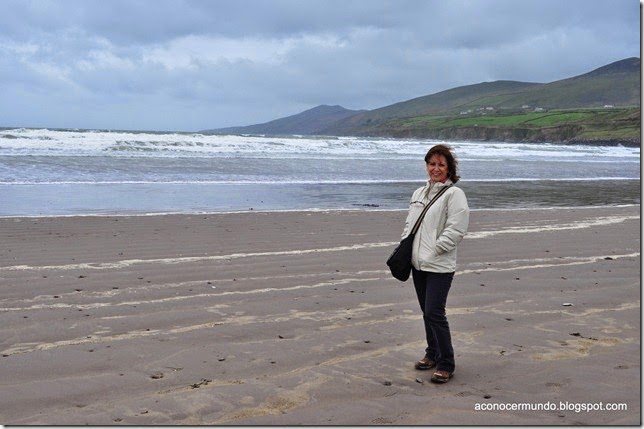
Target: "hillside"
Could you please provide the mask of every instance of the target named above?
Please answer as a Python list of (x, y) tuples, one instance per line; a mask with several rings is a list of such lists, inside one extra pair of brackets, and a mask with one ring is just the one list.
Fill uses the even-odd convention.
[(553, 142), (577, 144), (619, 144), (639, 147), (641, 139), (640, 131), (641, 117), (639, 108), (599, 108), (590, 109), (553, 110), (549, 111), (506, 114), (467, 116), (428, 116), (394, 119), (370, 129), (368, 135), (373, 136), (404, 138), (421, 138), (445, 140), (478, 141)]
[[(611, 141), (629, 144), (639, 143), (640, 135), (639, 110), (640, 106), (640, 58), (629, 58), (597, 69), (582, 75), (546, 84), (502, 81), (465, 86), (418, 98), (359, 114), (337, 122), (322, 132), (329, 135), (350, 135), (431, 138), (450, 140), (456, 139), (514, 141), (553, 141), (572, 142)], [(617, 115), (612, 122), (606, 119), (611, 115), (582, 115), (584, 120), (569, 121), (571, 110), (602, 109), (606, 106), (636, 108), (636, 114), (629, 110)], [(536, 112), (550, 115), (555, 110), (565, 110), (568, 116), (559, 115), (560, 121), (549, 121), (548, 125), (539, 125), (530, 114)], [(462, 120), (482, 117), (486, 117), (486, 121), (476, 119), (470, 123)], [(513, 117), (510, 123), (502, 119), (509, 116)]]
[(360, 113), (362, 111), (349, 110), (337, 105), (335, 106), (321, 105), (298, 114), (264, 123), (255, 125), (215, 129), (202, 131), (203, 133), (216, 134), (255, 134), (278, 135), (308, 135), (321, 134), (323, 130), (329, 128), (332, 124)]
[(252, 126), (210, 130), (219, 133), (342, 135), (471, 140), (522, 141), (534, 142), (549, 141), (556, 142), (641, 144), (640, 109), (641, 64), (639, 58), (630, 58), (609, 64), (581, 75), (548, 83), (536, 83), (509, 81), (486, 82), (459, 87), (397, 103), (369, 111), (351, 111), (338, 106), (320, 106), (290, 117)]

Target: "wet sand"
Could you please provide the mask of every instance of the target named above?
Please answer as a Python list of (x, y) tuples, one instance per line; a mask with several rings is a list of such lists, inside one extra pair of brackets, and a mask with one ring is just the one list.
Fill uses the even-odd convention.
[[(404, 211), (304, 212), (102, 217), (0, 218), (0, 424), (13, 425), (389, 425), (503, 425), (640, 424), (640, 206), (579, 209), (472, 212), (470, 233), (459, 247), (459, 266), (447, 304), (457, 363), (454, 379), (442, 386), (429, 383), (431, 372), (414, 370), (412, 363), (423, 355), (423, 324), (411, 282), (401, 283), (391, 277), (383, 263), (399, 238)], [(564, 402), (569, 409), (522, 411), (478, 411), (482, 407), (505, 407), (517, 404), (560, 407)], [(574, 411), (575, 403), (597, 406), (623, 402), (628, 410)]]

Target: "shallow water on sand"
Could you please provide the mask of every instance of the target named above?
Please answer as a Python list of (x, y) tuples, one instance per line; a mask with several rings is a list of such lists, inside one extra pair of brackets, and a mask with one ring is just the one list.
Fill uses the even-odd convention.
[[(83, 214), (186, 213), (258, 210), (360, 209), (406, 209), (412, 192), (424, 183), (420, 182), (400, 182), (402, 183), (326, 184), (168, 184), (160, 183), (138, 184), (90, 184), (0, 185), (0, 216), (67, 215)], [(640, 180), (561, 181), (475, 182), (462, 180), (457, 184), (465, 191), (471, 210), (502, 208), (524, 209), (550, 207), (572, 207), (640, 204)]]

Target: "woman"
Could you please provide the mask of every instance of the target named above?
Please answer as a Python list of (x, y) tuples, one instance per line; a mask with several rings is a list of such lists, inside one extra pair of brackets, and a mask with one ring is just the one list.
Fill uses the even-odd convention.
[(429, 178), (428, 184), (413, 192), (402, 238), (406, 236), (427, 203), (444, 187), (450, 187), (428, 210), (414, 239), (412, 258), (412, 277), (423, 316), (427, 342), (425, 357), (415, 364), (415, 368), (421, 370), (436, 369), (431, 378), (431, 382), (446, 383), (453, 375), (455, 363), (449, 327), (445, 312), (446, 301), (456, 267), (457, 246), (467, 232), (469, 220), (469, 209), (464, 191), (452, 184), (458, 183), (457, 162), (449, 146), (436, 145), (429, 150), (425, 157), (426, 167)]

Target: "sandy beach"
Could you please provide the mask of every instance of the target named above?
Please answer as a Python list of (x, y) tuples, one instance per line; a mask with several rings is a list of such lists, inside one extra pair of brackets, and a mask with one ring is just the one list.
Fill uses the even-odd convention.
[[(640, 314), (640, 206), (565, 209), (472, 211), (469, 235), (460, 244), (458, 269), (447, 304), (456, 358), (455, 378), (443, 386), (429, 383), (431, 372), (414, 370), (413, 363), (423, 355), (423, 323), (411, 282), (401, 283), (391, 277), (384, 262), (400, 237), (405, 211), (244, 212), (227, 214), (24, 218), (0, 218), (0, 425), (508, 425), (641, 425)], [(510, 410), (513, 404), (543, 408)]]

